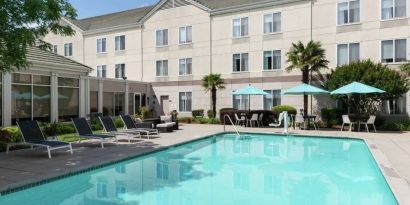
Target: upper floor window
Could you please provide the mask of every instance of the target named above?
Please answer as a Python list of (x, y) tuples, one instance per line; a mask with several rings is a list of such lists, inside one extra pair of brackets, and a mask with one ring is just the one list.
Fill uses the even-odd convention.
[(168, 76), (168, 60), (158, 60), (160, 61), (156, 61), (156, 76)]
[(274, 50), (272, 51), (265, 51), (264, 54), (263, 69), (266, 70), (281, 69), (281, 50)]
[(192, 73), (192, 58), (183, 58), (185, 59), (180, 59), (179, 62), (179, 75), (191, 75)]
[(157, 47), (166, 46), (168, 45), (168, 29), (164, 29), (160, 30), (157, 30), (156, 33), (156, 45)]
[(403, 62), (407, 60), (406, 54), (407, 52), (407, 40), (405, 39), (398, 39), (394, 40), (386, 40), (381, 42), (381, 50), (382, 60), (381, 58), (382, 63), (388, 63)]
[(97, 39), (97, 53), (105, 53), (106, 51), (106, 38), (99, 38), (101, 39)]
[(278, 13), (266, 14), (264, 16), (264, 33), (266, 34), (278, 32), (281, 32), (281, 14), (279, 11)]
[(71, 43), (67, 43), (65, 44), (64, 45), (64, 56), (72, 56), (73, 54), (73, 44)]
[(240, 54), (234, 54), (233, 57), (233, 72), (239, 72), (248, 71), (248, 53), (242, 53)]
[(352, 0), (354, 1), (349, 1), (338, 3), (338, 25), (340, 25), (354, 23), (360, 22), (360, 1), (358, 0)]
[(351, 43), (349, 44), (338, 44), (337, 47), (337, 64), (338, 66), (348, 64), (352, 62), (356, 61), (360, 59), (360, 44), (358, 43)]
[(122, 77), (122, 80), (125, 76), (125, 64), (116, 64), (115, 67), (115, 78), (121, 79)]
[(233, 19), (233, 37), (239, 37), (248, 36), (248, 17), (244, 17), (242, 18), (237, 18)]
[(232, 104), (234, 109), (239, 110), (248, 110), (249, 108), (249, 95), (231, 95), (233, 96), (233, 100)]
[(185, 27), (180, 27), (179, 30), (179, 43), (182, 44), (192, 43), (192, 26), (187, 26)]
[(264, 95), (263, 98), (263, 105), (265, 110), (271, 110), (273, 106), (281, 105), (281, 90), (263, 90), (267, 93), (269, 93), (269, 95)]
[(106, 78), (106, 65), (98, 65), (97, 68), (97, 77), (102, 78)]
[(382, 19), (385, 20), (403, 17), (407, 16), (406, 15), (406, 0), (383, 0), (381, 1), (382, 13)]
[(115, 36), (115, 51), (125, 50), (125, 35), (120, 35), (122, 36)]
[(58, 45), (53, 45), (52, 50), (52, 52), (57, 54), (58, 52)]

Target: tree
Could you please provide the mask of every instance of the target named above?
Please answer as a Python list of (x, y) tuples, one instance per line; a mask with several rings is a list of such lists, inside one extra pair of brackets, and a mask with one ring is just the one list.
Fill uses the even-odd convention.
[(391, 69), (386, 65), (379, 63), (375, 63), (370, 60), (362, 60), (338, 67), (334, 70), (332, 70), (325, 85), (328, 90), (333, 90), (356, 81), (384, 90), (387, 93), (381, 94), (352, 95), (349, 99), (345, 96), (333, 96), (336, 98), (342, 100), (357, 113), (370, 114), (374, 113), (377, 109), (382, 100), (393, 100), (399, 98), (409, 91), (410, 87), (410, 82), (408, 78), (398, 71)]
[(61, 24), (61, 18), (64, 17), (71, 19), (76, 18), (76, 9), (66, 0), (3, 0), (0, 4), (0, 71), (8, 72), (14, 70), (27, 69), (30, 65), (26, 58), (27, 51), (27, 47), (38, 46), (43, 49), (50, 49), (52, 46), (40, 39), (50, 32), (55, 34), (66, 35), (73, 35), (74, 31), (70, 26)]
[(407, 76), (408, 77), (410, 77), (410, 62), (408, 62), (406, 63), (401, 65), (400, 67), (401, 71), (405, 73)]
[(214, 118), (216, 114), (216, 100), (217, 90), (220, 89), (225, 89), (224, 82), (225, 81), (221, 78), (221, 74), (212, 74), (211, 72), (211, 74), (204, 76), (202, 80), (202, 86), (204, 87), (205, 91), (206, 92), (211, 91), (212, 109), (214, 117), (213, 115)]
[[(322, 47), (321, 42), (309, 41), (306, 46), (300, 41), (297, 43), (292, 43), (292, 46), (289, 51), (286, 55), (288, 59), (287, 58), (287, 63), (290, 65), (286, 68), (287, 72), (295, 69), (299, 69), (302, 73), (302, 82), (308, 84), (314, 79), (310, 79), (310, 74), (315, 73), (316, 76), (322, 77), (320, 70), (324, 68), (328, 68), (328, 64), (329, 62), (326, 58), (325, 51)], [(304, 94), (304, 114), (307, 115), (308, 105), (308, 96)]]

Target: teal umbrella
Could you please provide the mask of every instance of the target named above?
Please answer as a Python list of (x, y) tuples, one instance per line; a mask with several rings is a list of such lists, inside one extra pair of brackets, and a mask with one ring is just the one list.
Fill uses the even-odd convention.
[(311, 95), (324, 94), (328, 94), (329, 92), (325, 90), (309, 85), (304, 83), (301, 84), (295, 87), (289, 89), (283, 92), (282, 91), (282, 95)]
[(249, 85), (245, 87), (232, 92), (232, 95), (248, 95), (249, 99), (248, 104), (249, 104), (248, 108), (250, 113), (250, 95), (268, 95), (270, 94), (260, 89), (254, 87), (249, 84)]
[(349, 84), (335, 90), (331, 92), (331, 95), (341, 95), (346, 94), (344, 95), (353, 94), (362, 94), (381, 93), (385, 93), (385, 91), (368, 85), (362, 83), (356, 82), (354, 82)]

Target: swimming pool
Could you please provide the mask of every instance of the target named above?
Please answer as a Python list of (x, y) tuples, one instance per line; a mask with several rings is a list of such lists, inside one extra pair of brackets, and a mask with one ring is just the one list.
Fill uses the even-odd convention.
[(237, 140), (234, 135), (226, 133), (178, 146), (172, 148), (51, 182), (0, 197), (0, 205), (109, 205), (223, 205), (262, 205), (266, 204), (295, 205), (305, 204), (318, 205), (326, 204), (361, 205), (383, 205), (398, 204), (394, 196), (365, 143), (361, 140), (333, 138), (298, 137), (260, 134), (248, 134)]

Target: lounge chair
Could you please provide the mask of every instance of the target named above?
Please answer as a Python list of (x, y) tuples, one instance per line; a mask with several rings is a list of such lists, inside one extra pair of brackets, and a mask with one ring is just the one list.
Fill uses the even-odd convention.
[(94, 134), (90, 126), (85, 118), (72, 118), (72, 121), (78, 134), (79, 134), (79, 142), (81, 142), (81, 137), (89, 139), (96, 139), (100, 140), (101, 146), (103, 149), (104, 147), (104, 143), (106, 139), (114, 138), (116, 143), (118, 142), (116, 136), (117, 135), (101, 134)]
[(149, 140), (150, 135), (159, 135), (159, 133), (157, 129), (147, 128), (138, 128), (135, 123), (133, 119), (132, 119), (130, 115), (121, 115), (121, 117), (125, 125), (126, 129), (127, 130), (131, 130), (140, 132), (141, 134), (145, 134)]
[(119, 135), (123, 135), (128, 137), (128, 142), (131, 142), (131, 138), (136, 135), (140, 137), (142, 137), (141, 136), (139, 131), (129, 130), (118, 131), (118, 130), (116, 127), (112, 118), (108, 116), (103, 116), (105, 117), (99, 117), (104, 129), (108, 134)]
[(73, 154), (73, 151), (71, 143), (68, 143), (60, 141), (53, 141), (47, 140), (43, 133), (42, 133), (41, 129), (36, 121), (32, 121), (31, 120), (27, 121), (21, 121), (17, 122), (20, 132), (23, 138), (23, 142), (19, 143), (8, 143), (7, 146), (6, 150), (6, 154), (8, 154), (10, 147), (18, 145), (30, 145), (32, 150), (34, 146), (40, 147), (44, 147), (46, 148), (48, 153), (48, 157), (51, 158), (51, 150), (61, 149), (63, 148), (67, 148), (69, 149), (71, 154)]

